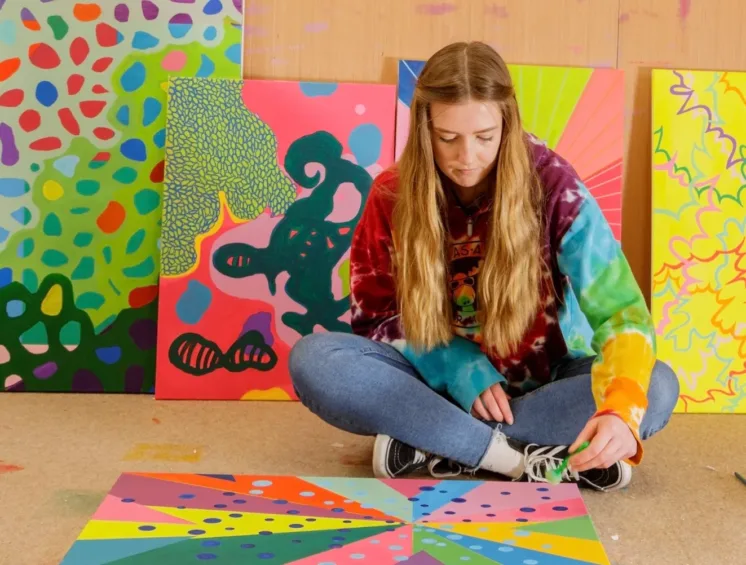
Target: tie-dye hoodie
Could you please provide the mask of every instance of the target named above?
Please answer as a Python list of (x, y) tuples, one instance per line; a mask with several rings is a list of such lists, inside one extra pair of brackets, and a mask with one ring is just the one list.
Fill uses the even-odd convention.
[(453, 301), (453, 338), (448, 345), (417, 353), (408, 344), (400, 323), (391, 260), (393, 199), (385, 193), (398, 188), (395, 168), (377, 176), (351, 244), (351, 303), (353, 332), (395, 346), (414, 366), (431, 388), (448, 394), (468, 413), (477, 397), (490, 386), (501, 381), (514, 398), (553, 380), (558, 363), (569, 358), (596, 355), (592, 368), (592, 392), (597, 405), (596, 415), (614, 414), (625, 420), (638, 441), (638, 453), (628, 461), (638, 465), (643, 455), (638, 431), (647, 406), (647, 392), (655, 358), (655, 335), (649, 311), (627, 261), (599, 207), (569, 163), (530, 135), (536, 167), (545, 191), (545, 250), (551, 271), (553, 293), (544, 293), (543, 305), (520, 347), (508, 358), (498, 358), (483, 352), (477, 314), (479, 308), (477, 288), (482, 249), (489, 223), (489, 198), (467, 210), (449, 193), (447, 219), (450, 235), (450, 257), (449, 286)]

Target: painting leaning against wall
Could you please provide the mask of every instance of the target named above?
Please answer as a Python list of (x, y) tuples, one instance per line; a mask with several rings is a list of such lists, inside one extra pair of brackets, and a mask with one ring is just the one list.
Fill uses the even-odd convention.
[[(624, 141), (624, 72), (618, 69), (519, 65), (508, 65), (513, 80), (524, 129), (572, 164), (584, 184), (598, 203), (617, 241), (621, 241), (622, 219), (622, 184)], [(398, 159), (407, 143), (411, 117), (410, 108), (418, 78), (425, 65), (425, 61), (411, 60), (400, 60), (398, 70), (396, 146), (395, 153)], [(560, 316), (560, 324), (569, 346), (575, 355), (593, 355), (593, 333), (586, 319), (568, 315)], [(570, 285), (566, 284), (564, 290), (565, 312), (579, 312), (579, 304)]]
[(652, 218), (652, 281), (651, 304), (656, 329), (659, 358), (669, 364), (680, 378), (680, 397), (675, 411), (694, 413), (746, 413), (746, 249), (746, 212), (744, 205), (746, 190), (746, 73), (716, 71), (654, 70), (652, 84), (653, 113), (652, 162), (653, 213)]
[(0, 391), (152, 392), (154, 386), (161, 199), (165, 152), (166, 84), (168, 75), (240, 77), (242, 53), (242, 0), (201, 0), (189, 3), (160, 0), (122, 0), (110, 2), (31, 2), (8, 0), (0, 2)]
[(317, 83), (280, 81), (174, 78), (169, 84), (167, 159), (164, 193), (158, 339), (156, 398), (296, 400), (287, 369), (288, 352), (301, 336), (320, 331), (350, 332), (349, 249), (353, 233), (362, 213), (374, 177), (392, 163), (394, 151), (395, 91), (394, 85)]

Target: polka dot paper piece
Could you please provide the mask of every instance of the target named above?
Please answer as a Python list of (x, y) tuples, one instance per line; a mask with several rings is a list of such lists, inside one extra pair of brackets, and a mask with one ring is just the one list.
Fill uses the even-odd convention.
[[(308, 565), (392, 564), (429, 565), (456, 563), (518, 565), (610, 565), (576, 485), (552, 485), (490, 481), (381, 480), (362, 478), (154, 473), (126, 473), (121, 475), (74, 543), (61, 565), (107, 563), (136, 564), (176, 562), (258, 563)], [(432, 505), (433, 513), (423, 512), (421, 504)], [(391, 514), (408, 515), (407, 520)]]

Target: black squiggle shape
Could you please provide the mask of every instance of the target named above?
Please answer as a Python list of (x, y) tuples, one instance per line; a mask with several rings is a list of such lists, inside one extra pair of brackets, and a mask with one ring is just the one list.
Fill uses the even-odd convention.
[(253, 369), (265, 372), (271, 370), (276, 365), (278, 358), (273, 349), (268, 345), (260, 332), (252, 330), (243, 334), (224, 354), (216, 343), (196, 333), (189, 332), (180, 335), (172, 343), (169, 349), (169, 361), (177, 368), (182, 371), (195, 376), (202, 376), (223, 368), (231, 372), (241, 372), (249, 369)]
[[(372, 182), (370, 174), (362, 167), (342, 158), (343, 147), (333, 135), (324, 131), (318, 131), (298, 139), (289, 147), (285, 161), (286, 170), (297, 184), (312, 191), (309, 196), (294, 201), (273, 230), (267, 248), (259, 248), (240, 242), (223, 245), (213, 252), (212, 264), (219, 273), (235, 279), (260, 274), (265, 275), (271, 295), (277, 294), (277, 279), (280, 273), (287, 272), (289, 277), (284, 288), (288, 297), (305, 308), (306, 313), (286, 312), (281, 319), (283, 323), (303, 336), (312, 333), (317, 324), (328, 331), (350, 332), (350, 325), (338, 319), (350, 309), (349, 296), (337, 300), (332, 291), (332, 280), (334, 268), (350, 248), (353, 233), (362, 214)], [(361, 196), (361, 203), (353, 218), (344, 222), (333, 222), (326, 219), (334, 210), (334, 196), (341, 185), (350, 182)], [(310, 162), (324, 166), (325, 174), (322, 181), (319, 171), (309, 177), (304, 170)]]

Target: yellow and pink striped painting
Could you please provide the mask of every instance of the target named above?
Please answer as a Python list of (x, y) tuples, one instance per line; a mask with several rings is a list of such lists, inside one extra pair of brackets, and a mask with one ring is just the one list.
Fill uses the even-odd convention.
[[(570, 162), (599, 204), (617, 239), (621, 241), (621, 224), (624, 121), (624, 76), (622, 70), (521, 65), (509, 65), (525, 130), (545, 141), (548, 146)], [(410, 124), (410, 106), (417, 78), (424, 67), (424, 61), (400, 60), (399, 67), (396, 136), (396, 158), (400, 156), (406, 143)]]

